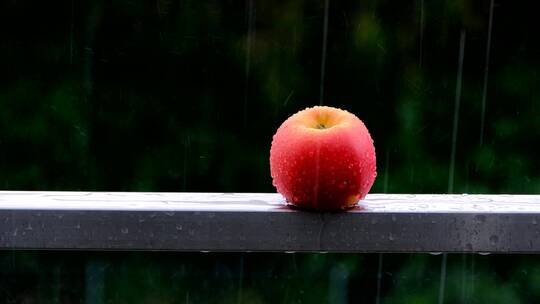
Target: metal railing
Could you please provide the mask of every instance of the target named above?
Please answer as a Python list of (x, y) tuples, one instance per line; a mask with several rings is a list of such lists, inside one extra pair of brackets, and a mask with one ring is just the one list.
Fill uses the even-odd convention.
[(288, 208), (280, 194), (246, 193), (169, 193), (73, 192), (27, 192), (0, 191), (0, 249), (133, 250), (214, 251), (234, 251), (389, 252), (540, 252), (540, 195), (441, 195), (371, 194), (356, 208), (346, 212), (330, 213), (305, 212)]

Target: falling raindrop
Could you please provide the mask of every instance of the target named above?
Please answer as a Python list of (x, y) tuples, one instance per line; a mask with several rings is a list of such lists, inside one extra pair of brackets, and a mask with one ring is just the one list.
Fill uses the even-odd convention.
[(323, 105), (324, 91), (324, 81), (326, 61), (327, 45), (328, 23), (329, 4), (329, 0), (325, 0), (324, 9), (324, 15), (322, 47), (321, 63), (320, 86), (320, 92), (319, 105)]
[(420, 22), (419, 37), (419, 67), (422, 67), (423, 53), (423, 48), (424, 28), (424, 0), (420, 0), (420, 17), (419, 24)]
[(246, 42), (245, 75), (244, 103), (243, 106), (243, 123), (245, 128), (247, 126), (247, 122), (249, 86), (250, 73), (251, 63), (251, 50), (253, 41), (255, 36), (255, 32), (254, 28), (256, 12), (255, 7), (253, 0), (247, 0), (246, 8), (247, 14), (247, 29)]
[(388, 148), (386, 152), (385, 163), (385, 169), (383, 187), (383, 191), (384, 193), (388, 193), (388, 189), (389, 171), (389, 150)]
[(465, 302), (466, 294), (466, 270), (467, 260), (467, 256), (466, 254), (462, 254), (462, 263), (461, 276), (462, 274), (461, 281), (461, 302), (463, 303)]
[(456, 82), (455, 102), (453, 123), (452, 140), (450, 163), (448, 183), (448, 193), (453, 193), (454, 183), (455, 158), (456, 152), (457, 134), (458, 130), (459, 118), (459, 113), (461, 94), (464, 56), (466, 31), (462, 29), (460, 39), (460, 44), (458, 64), (458, 70)]
[(69, 61), (70, 65), (73, 64), (73, 49), (74, 29), (74, 0), (72, 0), (71, 3), (71, 8), (70, 27), (70, 35), (69, 44), (70, 42), (69, 49), (69, 54), (70, 52)]
[(445, 292), (446, 278), (447, 258), (447, 254), (445, 253), (443, 254), (442, 255), (441, 265), (440, 278), (440, 282), (438, 299), (438, 303), (440, 304), (444, 303)]
[(98, 261), (90, 261), (86, 263), (85, 272), (85, 282), (86, 286), (85, 303), (105, 303), (105, 282), (106, 270), (107, 266), (104, 262)]
[(491, 41), (492, 37), (493, 17), (494, 4), (494, 0), (491, 0), (490, 3), (489, 17), (488, 26), (488, 33), (486, 45), (485, 65), (484, 72), (484, 76), (482, 96), (481, 113), (480, 130), (480, 134), (479, 145), (481, 146), (483, 143), (484, 134), (485, 118), (486, 104), (486, 100), (488, 81), (490, 55)]
[(383, 257), (383, 253), (379, 253), (378, 266), (377, 281), (376, 300), (376, 304), (380, 304), (382, 279)]
[(190, 136), (188, 135), (184, 143), (184, 147), (183, 164), (183, 182), (182, 180), (183, 187), (183, 191), (186, 191), (187, 179), (187, 178), (188, 156), (190, 147)]
[(242, 303), (243, 284), (244, 266), (244, 255), (242, 254), (240, 255), (239, 268), (239, 279), (238, 286), (237, 303)]
[(470, 258), (471, 262), (470, 280), (469, 287), (469, 293), (472, 294), (474, 290), (475, 277), (474, 272), (475, 274), (475, 256), (473, 255), (472, 254)]

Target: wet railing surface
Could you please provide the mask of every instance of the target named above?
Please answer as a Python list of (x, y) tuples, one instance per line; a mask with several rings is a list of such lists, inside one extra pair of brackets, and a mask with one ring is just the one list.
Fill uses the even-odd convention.
[(439, 195), (371, 194), (355, 208), (346, 212), (330, 213), (305, 212), (289, 208), (281, 195), (258, 193), (174, 193), (68, 192), (0, 192), (0, 249), (132, 250), (217, 251), (289, 251), (339, 252), (540, 252), (540, 195)]

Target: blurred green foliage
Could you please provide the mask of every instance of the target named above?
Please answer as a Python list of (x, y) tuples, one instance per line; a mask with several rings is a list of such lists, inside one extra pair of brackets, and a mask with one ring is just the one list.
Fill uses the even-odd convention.
[[(276, 253), (181, 253), (149, 252), (145, 253), (129, 252), (44, 252), (0, 252), (0, 297), (4, 303), (277, 303), (438, 303), (441, 284), (440, 275), (441, 255), (419, 254), (334, 254)], [(506, 255), (450, 254), (448, 258), (443, 303), (534, 303), (540, 296), (540, 268), (535, 255)]]
[[(162, 0), (152, 1), (0, 1), (0, 187), (4, 190), (210, 191), (273, 192), (267, 156), (274, 131), (288, 116), (319, 101), (323, 29), (324, 1), (192, 1)], [(486, 43), (489, 30), (489, 1), (330, 1), (323, 104), (344, 108), (358, 115), (367, 125), (376, 143), (379, 175), (372, 192), (444, 193), (448, 191), (460, 33), (466, 32), (453, 193), (537, 193), (540, 189), (539, 149), (536, 145), (540, 134), (538, 79), (540, 42), (535, 35), (536, 12), (518, 3), (495, 3), (488, 73), (486, 65)], [(111, 303), (245, 302), (243, 303), (373, 301), (376, 295), (377, 255), (260, 255), (116, 254), (0, 252), (0, 297), (7, 303), (84, 303), (86, 265), (97, 261), (106, 266), (104, 298)], [(540, 266), (534, 257), (449, 255), (445, 302), (490, 303), (524, 303), (540, 297)], [(385, 255), (380, 303), (433, 303), (439, 299), (440, 256), (425, 255)], [(481, 125), (483, 90), (486, 72), (488, 76), (484, 126)], [(345, 289), (337, 285), (343, 278)]]
[[(323, 3), (296, 0), (275, 2), (185, 1), (159, 0), (155, 2), (127, 1), (63, 1), (52, 4), (29, 1), (4, 2), (0, 8), (2, 77), (0, 83), (0, 183), (3, 189), (171, 191), (274, 191), (269, 177), (268, 154), (273, 133), (288, 116), (319, 101), (322, 47)], [(364, 119), (373, 136), (378, 154), (379, 177), (374, 185), (373, 192), (448, 192), (460, 31), (466, 32), (457, 142), (454, 192), (483, 193), (536, 193), (540, 187), (539, 164), (534, 161), (539, 152), (534, 144), (540, 129), (537, 86), (538, 42), (530, 32), (535, 18), (515, 5), (495, 6), (483, 128), (481, 122), (489, 10), (489, 0), (448, 2), (339, 2), (330, 4), (323, 104), (344, 108)]]

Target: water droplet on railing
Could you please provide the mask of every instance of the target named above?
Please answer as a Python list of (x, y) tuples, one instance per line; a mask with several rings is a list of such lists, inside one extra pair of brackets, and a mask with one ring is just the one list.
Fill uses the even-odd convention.
[(443, 253), (441, 252), (429, 252), (430, 255), (440, 255)]
[(475, 218), (476, 221), (481, 223), (485, 222), (486, 219), (485, 215), (477, 215)]
[(485, 256), (490, 255), (490, 252), (478, 252), (479, 255)]

